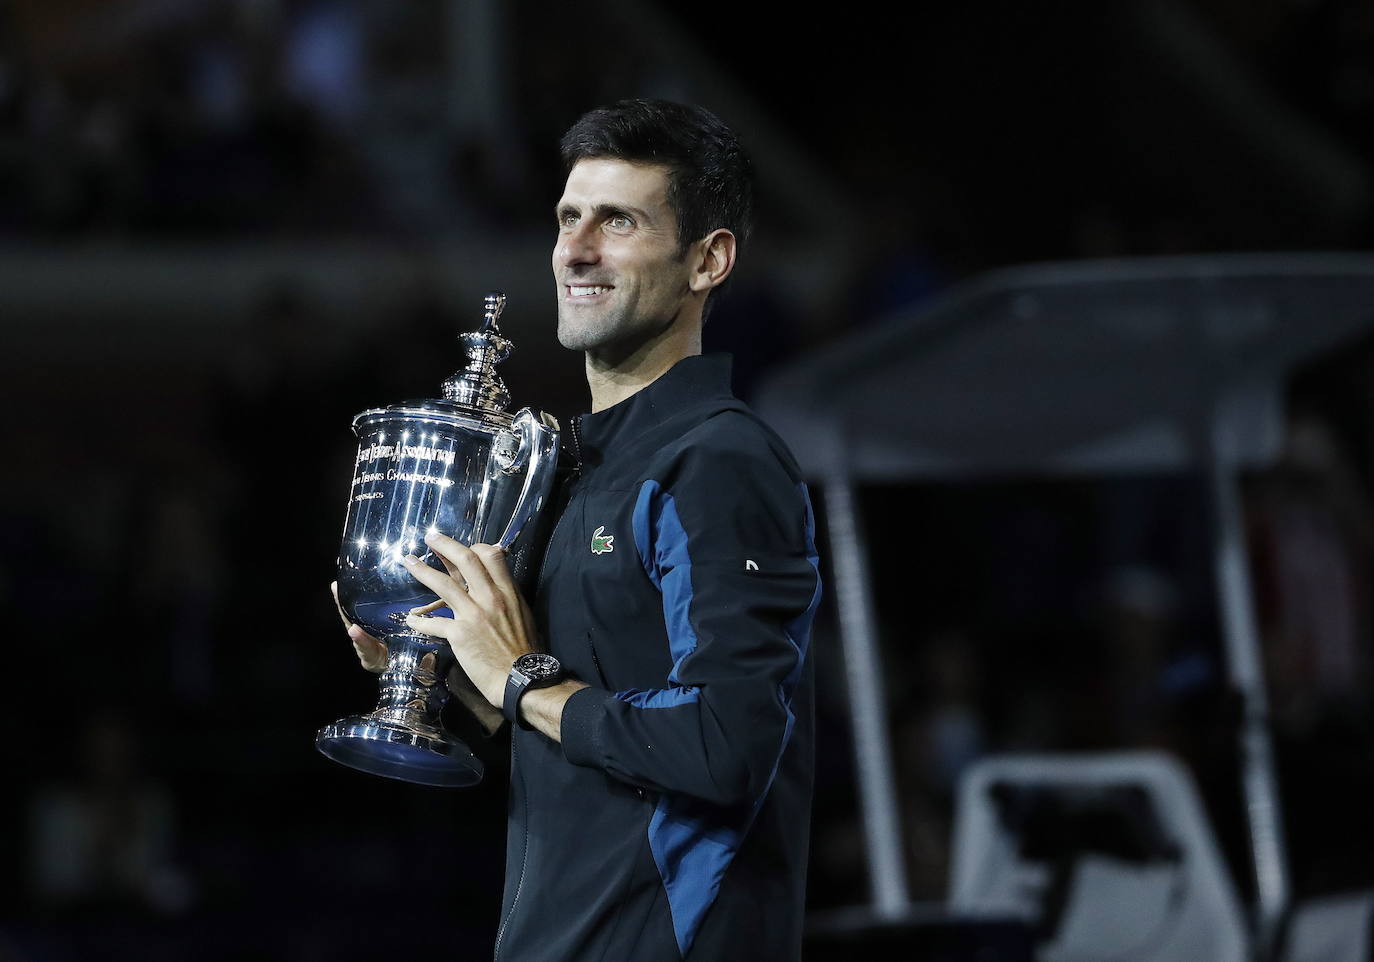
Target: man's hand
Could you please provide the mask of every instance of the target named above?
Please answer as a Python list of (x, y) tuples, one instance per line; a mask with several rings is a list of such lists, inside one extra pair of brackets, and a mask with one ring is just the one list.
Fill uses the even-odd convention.
[[(427, 618), (419, 609), (407, 618), (407, 625), (419, 632), (447, 639), (457, 659), (499, 724), (506, 683), (515, 658), (534, 650), (535, 634), (532, 613), (509, 573), (503, 548), (481, 544), (468, 547), (451, 538), (437, 534), (426, 537), (426, 542), (447, 567), (446, 575), (412, 557), (405, 558), (406, 567), (416, 579), (434, 591), (453, 613), (453, 618)], [(519, 705), (522, 716), (539, 731), (555, 741), (561, 741), (561, 714), (568, 697), (586, 685), (570, 678), (554, 686), (528, 691)]]
[(445, 563), (447, 575), (408, 555), (404, 562), (412, 575), (437, 595), (453, 614), (453, 618), (433, 618), (414, 612), (405, 621), (414, 630), (447, 640), (459, 663), (486, 701), (499, 710), (512, 663), (521, 655), (534, 650), (533, 620), (530, 610), (509, 573), (503, 548), (478, 543), (470, 548), (442, 534), (431, 534), (424, 539), (434, 553)]
[[(455, 664), (449, 671), (446, 681), (450, 691), (467, 708), (474, 714), (488, 734), (495, 732), (505, 721), (499, 709), (494, 709), (477, 690), (465, 673), (460, 665)], [(386, 644), (347, 619), (338, 598), (337, 582), (333, 582), (331, 589), (339, 614), (362, 667), (374, 673), (381, 673), (386, 669), (388, 662), (388, 652)], [(427, 613), (445, 606), (441, 601), (414, 610), (418, 613)]]
[(332, 582), (331, 589), (336, 607), (362, 667), (374, 673), (380, 673), (385, 670), (388, 660), (388, 653), (385, 643), (367, 633), (359, 626), (350, 622), (346, 616), (339, 601), (337, 582)]

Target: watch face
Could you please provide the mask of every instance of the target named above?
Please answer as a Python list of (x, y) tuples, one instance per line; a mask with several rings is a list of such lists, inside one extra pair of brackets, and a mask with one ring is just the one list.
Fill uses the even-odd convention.
[(561, 671), (561, 663), (551, 655), (543, 653), (527, 653), (516, 660), (513, 667), (520, 672), (533, 680), (552, 678), (558, 676)]

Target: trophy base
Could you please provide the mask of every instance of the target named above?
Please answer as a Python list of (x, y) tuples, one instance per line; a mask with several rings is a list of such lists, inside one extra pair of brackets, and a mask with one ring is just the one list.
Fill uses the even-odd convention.
[(343, 765), (375, 775), (436, 787), (468, 787), (482, 781), (484, 766), (467, 746), (446, 731), (434, 730), (427, 733), (380, 719), (372, 715), (358, 715), (337, 721), (320, 730), (316, 738), (316, 746), (322, 754)]

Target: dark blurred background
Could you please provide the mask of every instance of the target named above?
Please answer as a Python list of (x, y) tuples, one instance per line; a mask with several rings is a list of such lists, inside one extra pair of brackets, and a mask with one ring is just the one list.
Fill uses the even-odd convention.
[[(742, 396), (781, 364), (924, 305), (980, 271), (1034, 261), (1239, 251), (1352, 251), (1374, 241), (1374, 6), (1362, 0), (1178, 0), (1025, 4), (981, 0), (758, 11), (624, 0), (593, 5), (487, 0), (0, 0), (0, 372), (10, 424), (0, 501), (0, 597), (7, 612), (12, 788), (5, 793), (0, 959), (371, 959), (400, 950), (486, 958), (495, 934), (503, 865), (506, 741), (474, 739), (489, 776), (472, 791), (428, 790), (349, 772), (314, 752), (314, 730), (376, 701), (376, 680), (358, 668), (328, 596), (354, 446), (348, 423), (360, 409), (433, 393), (458, 362), (453, 334), (476, 324), (487, 289), (508, 293), (504, 328), (517, 347), (503, 371), (515, 399), (568, 418), (586, 405), (580, 359), (557, 348), (549, 268), (559, 135), (584, 109), (629, 95), (701, 102), (736, 127), (757, 155), (762, 223), (730, 294), (707, 326), (707, 348), (733, 351)], [(954, 788), (963, 765), (991, 751), (1167, 746), (1190, 764), (1243, 891), (1250, 872), (1199, 485), (1187, 477), (869, 486), (860, 491), (864, 513), (883, 522), (875, 578), (912, 897), (944, 898)], [(1289, 438), (1281, 464), (1245, 477), (1246, 508), (1296, 897), (1374, 885), (1374, 870), (1359, 845), (1374, 795), (1370, 701), (1374, 344), (1364, 340), (1295, 372), (1288, 387)], [(810, 893), (814, 911), (864, 902), (867, 889), (832, 594), (816, 629), (822, 729)]]

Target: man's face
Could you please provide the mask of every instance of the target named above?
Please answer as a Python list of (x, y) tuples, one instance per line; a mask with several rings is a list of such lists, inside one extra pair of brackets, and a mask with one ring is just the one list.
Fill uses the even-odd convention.
[(557, 208), (558, 236), (551, 261), (558, 291), (558, 337), (564, 348), (595, 353), (628, 354), (671, 325), (689, 304), (689, 258), (678, 256), (677, 217), (667, 201), (668, 176), (666, 167), (595, 157), (577, 162), (570, 173)]

